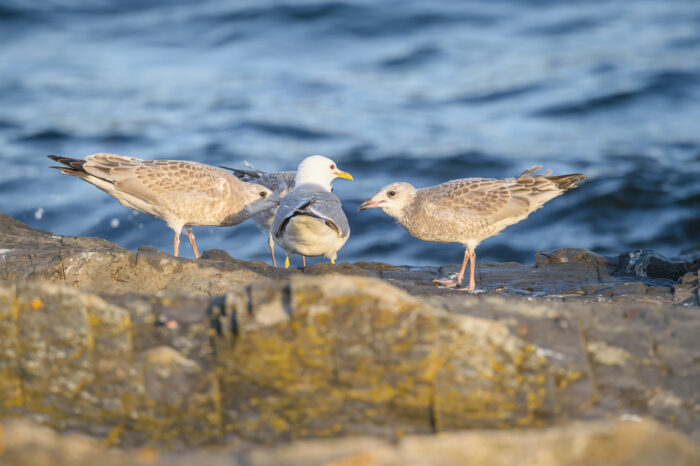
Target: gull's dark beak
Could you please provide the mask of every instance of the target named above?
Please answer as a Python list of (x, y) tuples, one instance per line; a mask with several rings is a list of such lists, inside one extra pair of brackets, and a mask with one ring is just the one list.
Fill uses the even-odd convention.
[(366, 210), (372, 208), (376, 208), (380, 206), (380, 204), (384, 202), (382, 201), (373, 201), (373, 199), (369, 199), (361, 204), (358, 208), (359, 211)]

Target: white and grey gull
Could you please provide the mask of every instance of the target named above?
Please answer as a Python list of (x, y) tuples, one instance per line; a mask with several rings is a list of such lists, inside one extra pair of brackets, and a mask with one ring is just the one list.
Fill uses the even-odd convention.
[(542, 166), (535, 166), (523, 172), (519, 177), (506, 179), (470, 178), (452, 180), (435, 186), (418, 189), (407, 183), (393, 183), (381, 189), (370, 199), (359, 205), (360, 210), (379, 208), (392, 217), (413, 236), (424, 241), (451, 243), (459, 243), (465, 246), (465, 253), (457, 279), (434, 280), (438, 284), (451, 287), (461, 287), (467, 262), (471, 262), (468, 290), (475, 290), (475, 250), (481, 241), (497, 234), (505, 228), (522, 220), (550, 200), (576, 185), (574, 184), (586, 177), (581, 174), (551, 176), (549, 171), (543, 174), (534, 174)]
[(47, 156), (63, 166), (54, 166), (64, 174), (77, 177), (92, 184), (116, 198), (124, 206), (148, 214), (165, 221), (175, 234), (173, 242), (174, 256), (178, 256), (181, 231), (185, 226), (195, 257), (200, 257), (191, 226), (230, 226), (238, 224), (251, 217), (276, 205), (277, 201), (271, 190), (263, 185), (243, 182), (232, 174), (215, 167), (195, 162), (174, 160), (144, 160), (137, 158), (105, 153), (98, 153), (80, 159), (51, 155)]
[(274, 241), (287, 252), (285, 268), (289, 266), (289, 254), (294, 253), (310, 257), (325, 256), (334, 264), (338, 252), (349, 238), (350, 229), (340, 201), (332, 191), (331, 183), (337, 177), (353, 180), (349, 173), (339, 170), (335, 162), (321, 155), (315, 155), (306, 158), (301, 162), (296, 172), (294, 188), (281, 200), (270, 230)]

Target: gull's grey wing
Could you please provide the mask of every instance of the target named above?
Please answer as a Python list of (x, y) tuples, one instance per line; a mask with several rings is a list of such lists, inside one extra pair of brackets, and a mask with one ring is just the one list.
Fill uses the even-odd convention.
[(279, 196), (284, 196), (294, 188), (295, 183), (296, 171), (269, 172), (264, 172), (255, 168), (246, 162), (244, 163), (248, 169), (240, 169), (224, 166), (219, 167), (232, 171), (239, 179), (245, 182), (251, 182), (265, 186)]
[(307, 215), (318, 219), (324, 222), (331, 228), (337, 231), (341, 237), (348, 237), (350, 233), (349, 225), (340, 201), (333, 193), (323, 192), (314, 192), (303, 191), (299, 192), (292, 192), (283, 198), (280, 204), (279, 208), (272, 225), (271, 232), (278, 237), (281, 235), (291, 218), (297, 215)]

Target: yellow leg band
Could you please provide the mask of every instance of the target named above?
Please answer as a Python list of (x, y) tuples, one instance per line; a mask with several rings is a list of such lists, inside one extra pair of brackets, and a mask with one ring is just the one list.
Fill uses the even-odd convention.
[(284, 267), (285, 269), (289, 268), (290, 264), (289, 257), (288, 254), (285, 258)]
[(330, 262), (333, 264), (335, 264), (335, 259), (331, 259)]

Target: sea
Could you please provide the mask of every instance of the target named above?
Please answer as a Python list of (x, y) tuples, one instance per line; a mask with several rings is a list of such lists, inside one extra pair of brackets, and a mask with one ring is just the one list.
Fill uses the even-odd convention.
[[(0, 211), (41, 230), (58, 234), (102, 237), (132, 250), (144, 245), (172, 252), (172, 231), (162, 221), (128, 209), (94, 186), (51, 169), (47, 153), (81, 158), (93, 153), (109, 152), (149, 159), (173, 159), (239, 167), (246, 161), (265, 171), (293, 170), (305, 156), (323, 153), (356, 178), (352, 181), (338, 179), (333, 184), (349, 219), (352, 235), (337, 257), (340, 262), (380, 261), (398, 265), (438, 265), (460, 263), (463, 253), (460, 245), (423, 242), (413, 238), (379, 209), (358, 212), (357, 206), (386, 184), (400, 180), (422, 188), (460, 177), (512, 177), (537, 164), (558, 174), (583, 173), (588, 178), (578, 187), (553, 200), (521, 222), (482, 242), (476, 259), (533, 263), (535, 251), (567, 247), (586, 248), (606, 256), (644, 247), (672, 257), (700, 242), (700, 1), (696, 0), (386, 0), (184, 0), (0, 0)], [(222, 249), (239, 259), (269, 261), (266, 238), (250, 220), (235, 227), (195, 227), (199, 250)], [(194, 257), (184, 236), (180, 250), (186, 257)]]

